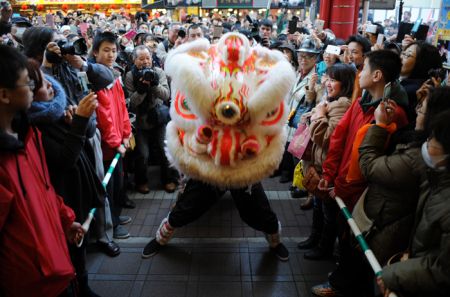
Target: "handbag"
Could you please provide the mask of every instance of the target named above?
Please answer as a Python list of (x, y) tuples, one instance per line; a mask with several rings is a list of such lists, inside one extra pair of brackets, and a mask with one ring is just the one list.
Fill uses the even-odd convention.
[(306, 173), (302, 182), (305, 189), (316, 197), (323, 200), (324, 199), (328, 199), (329, 195), (328, 191), (319, 190), (318, 185), (321, 179), (317, 171), (313, 165), (310, 165), (307, 169)]
[(304, 177), (303, 172), (303, 162), (301, 159), (296, 166), (294, 172), (293, 180), (292, 185), (293, 186), (301, 190), (305, 190), (304, 186), (303, 185), (303, 181)]
[(147, 119), (147, 123), (152, 126), (161, 126), (165, 125), (170, 121), (170, 117), (169, 108), (164, 104), (157, 104), (155, 107), (151, 108), (148, 112)]
[[(310, 131), (307, 125), (305, 124), (300, 124), (296, 131), (295, 132), (291, 141), (288, 147), (288, 152), (292, 154), (295, 157), (299, 159), (305, 159), (303, 158), (302, 158), (305, 154), (309, 145), (310, 147)], [(310, 153), (309, 156), (307, 157), (310, 157)]]

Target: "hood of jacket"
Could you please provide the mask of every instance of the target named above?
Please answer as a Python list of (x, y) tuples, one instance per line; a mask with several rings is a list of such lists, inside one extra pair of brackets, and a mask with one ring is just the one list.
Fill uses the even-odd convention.
[(64, 112), (67, 104), (66, 94), (63, 88), (59, 82), (51, 76), (45, 74), (45, 77), (52, 85), (54, 92), (54, 97), (52, 100), (44, 102), (33, 101), (30, 108), (27, 112), (30, 122), (35, 123), (49, 123), (56, 122), (64, 116)]
[(24, 148), (24, 142), (26, 135), (28, 131), (29, 125), (27, 117), (25, 113), (18, 113), (14, 119), (12, 124), (13, 130), (17, 133), (17, 137), (3, 131), (0, 131), (0, 152), (15, 152), (23, 148)]

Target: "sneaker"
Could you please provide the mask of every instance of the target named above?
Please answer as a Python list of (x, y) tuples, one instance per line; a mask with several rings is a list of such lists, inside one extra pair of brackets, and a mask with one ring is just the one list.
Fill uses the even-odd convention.
[(126, 239), (130, 237), (130, 234), (126, 228), (121, 225), (117, 225), (113, 230), (113, 238), (118, 239)]
[(286, 247), (285, 247), (283, 243), (279, 243), (276, 247), (270, 249), (275, 253), (275, 255), (282, 261), (287, 261), (289, 258), (289, 252)]
[(119, 216), (119, 223), (120, 225), (124, 225), (129, 224), (132, 220), (130, 216)]
[(153, 256), (158, 253), (162, 246), (157, 242), (155, 238), (154, 238), (145, 246), (143, 251), (142, 254), (142, 258), (149, 258)]
[(340, 292), (332, 287), (329, 282), (326, 282), (326, 283), (315, 286), (311, 288), (311, 291), (314, 296), (327, 297), (343, 297), (344, 295)]

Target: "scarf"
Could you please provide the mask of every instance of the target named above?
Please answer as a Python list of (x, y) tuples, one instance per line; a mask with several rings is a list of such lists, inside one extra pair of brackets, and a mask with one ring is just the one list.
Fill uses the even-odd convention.
[(33, 101), (29, 110), (28, 111), (28, 115), (30, 122), (35, 123), (52, 123), (57, 121), (63, 117), (67, 103), (66, 95), (64, 90), (60, 83), (54, 78), (48, 75), (45, 75), (45, 79), (47, 79), (52, 85), (54, 92), (54, 97), (51, 101), (41, 102)]
[[(359, 148), (364, 139), (366, 134), (368, 130), (374, 124), (366, 124), (360, 128), (357, 132), (352, 148), (350, 163), (348, 171), (346, 178), (346, 181), (349, 182), (359, 181), (363, 180), (359, 165)], [(396, 131), (397, 127), (396, 123), (390, 123), (389, 125), (381, 124), (377, 125), (387, 130), (390, 136)], [(388, 139), (385, 145), (389, 144), (389, 139)]]

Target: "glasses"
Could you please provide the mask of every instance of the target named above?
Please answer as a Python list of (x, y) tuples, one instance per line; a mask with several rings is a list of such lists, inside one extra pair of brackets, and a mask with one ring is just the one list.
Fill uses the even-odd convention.
[(28, 88), (32, 91), (34, 91), (35, 87), (35, 82), (32, 80), (31, 79), (28, 83), (21, 85), (16, 85), (16, 88), (23, 87), (30, 87)]
[(402, 58), (403, 57), (410, 59), (408, 58), (415, 58), (415, 55), (408, 53), (403, 52), (400, 54)]
[(317, 56), (313, 55), (302, 54), (300, 55), (299, 56), (300, 59), (310, 60), (316, 57)]

